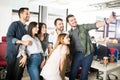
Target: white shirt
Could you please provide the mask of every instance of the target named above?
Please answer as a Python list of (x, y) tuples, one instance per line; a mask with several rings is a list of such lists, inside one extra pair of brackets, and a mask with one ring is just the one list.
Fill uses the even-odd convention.
[(49, 44), (52, 44), (53, 46), (53, 48), (57, 40), (58, 35), (55, 29), (53, 32), (53, 33), (50, 34), (48, 40)]
[(40, 40), (36, 37), (34, 38), (27, 34), (23, 36), (22, 39), (23, 41), (27, 41), (28, 40), (32, 41), (32, 44), (27, 46), (27, 47), (24, 45), (20, 45), (19, 50), (19, 55), (17, 56), (20, 56), (20, 53), (23, 52), (27, 52), (27, 53), (30, 57), (31, 54), (42, 53), (43, 53), (43, 51)]
[[(57, 31), (55, 30), (50, 34), (49, 35), (48, 41), (50, 45), (51, 43), (53, 46), (54, 47), (56, 43), (58, 36)], [(64, 31), (63, 31), (62, 33), (68, 33)]]

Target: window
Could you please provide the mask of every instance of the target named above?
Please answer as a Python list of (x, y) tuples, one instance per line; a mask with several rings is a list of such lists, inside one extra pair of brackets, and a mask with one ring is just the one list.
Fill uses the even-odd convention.
[[(32, 21), (34, 21), (38, 22), (38, 13), (36, 12), (30, 12), (30, 19), (28, 23), (27, 21), (27, 24)], [(12, 21), (16, 21), (19, 20), (18, 11), (19, 10), (12, 10)]]

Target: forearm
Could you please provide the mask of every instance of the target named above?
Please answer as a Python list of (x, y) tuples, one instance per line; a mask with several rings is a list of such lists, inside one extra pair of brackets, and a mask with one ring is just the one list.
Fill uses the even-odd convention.
[(17, 40), (16, 43), (16, 44), (20, 44), (24, 45), (28, 46), (26, 45), (31, 45), (33, 43), (29, 40), (25, 41), (21, 40)]
[(48, 55), (49, 57), (51, 53), (53, 48), (51, 43), (50, 45), (49, 43), (48, 48)]
[(110, 23), (109, 19), (107, 19), (105, 20), (96, 22), (96, 27), (99, 28), (104, 26)]
[(116, 16), (112, 16), (114, 15), (112, 13), (109, 17), (109, 18), (106, 19), (106, 18), (102, 21), (100, 21), (96, 23), (96, 27), (99, 28), (106, 25), (107, 24), (108, 24), (116, 20)]
[(60, 73), (62, 80), (64, 80), (66, 68), (67, 65), (66, 60), (66, 55), (64, 54), (65, 55), (62, 54), (60, 61)]
[(21, 53), (22, 57), (23, 57), (27, 58), (27, 54), (24, 52)]
[(24, 41), (20, 40), (18, 40), (17, 39), (16, 44), (23, 44), (24, 46)]

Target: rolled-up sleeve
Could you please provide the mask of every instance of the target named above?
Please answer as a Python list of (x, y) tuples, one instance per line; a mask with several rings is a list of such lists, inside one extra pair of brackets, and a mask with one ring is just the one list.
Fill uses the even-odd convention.
[(13, 44), (17, 44), (15, 43), (20, 39), (14, 38), (13, 37), (12, 41)]
[(17, 23), (14, 22), (12, 23), (11, 24), (9, 27), (7, 34), (7, 42), (9, 42), (15, 44), (17, 43), (15, 42), (19, 39), (17, 39), (15, 34), (16, 34), (17, 27)]
[(99, 28), (96, 27), (96, 23), (92, 23), (94, 24), (83, 24), (83, 26), (86, 30), (97, 29)]

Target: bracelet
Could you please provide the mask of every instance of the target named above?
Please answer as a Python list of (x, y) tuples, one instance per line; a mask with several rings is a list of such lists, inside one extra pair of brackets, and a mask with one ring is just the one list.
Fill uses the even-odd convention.
[(105, 24), (109, 25), (108, 24), (106, 18), (104, 18)]

